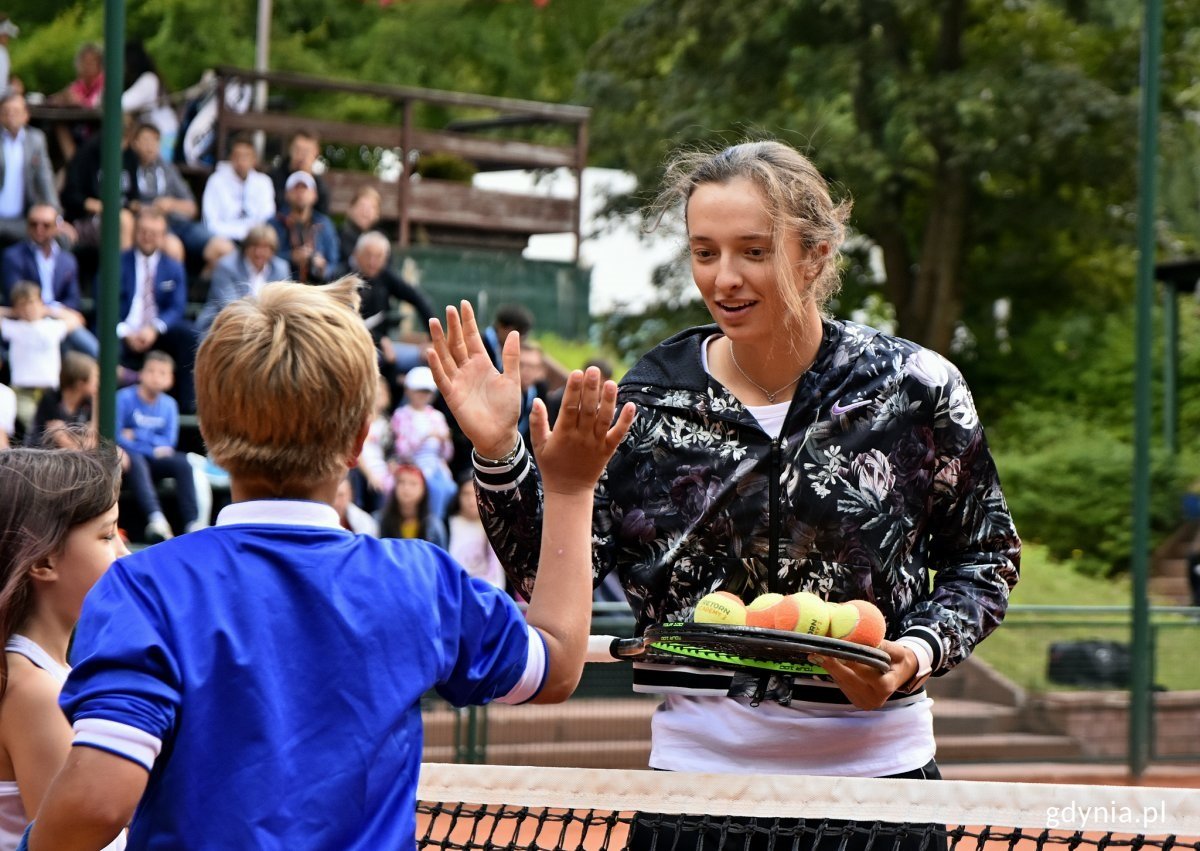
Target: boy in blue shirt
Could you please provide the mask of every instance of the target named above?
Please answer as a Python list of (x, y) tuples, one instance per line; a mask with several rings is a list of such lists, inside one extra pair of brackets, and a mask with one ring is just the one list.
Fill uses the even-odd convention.
[[(377, 368), (373, 340), (358, 316), (357, 278), (347, 278), (324, 288), (277, 282), (223, 309), (197, 355), (200, 427), (212, 457), (230, 473), (233, 504), (222, 511), (215, 526), (120, 559), (88, 595), (76, 634), (72, 672), (60, 702), (74, 729), (74, 746), (27, 836), (33, 851), (101, 847), (129, 823), (128, 848), (385, 849), (414, 847), (415, 794), (422, 744), (420, 697), (432, 687), (453, 704), (562, 701), (572, 693), (581, 672), (590, 620), (592, 491), (633, 418), (627, 405), (612, 427), (617, 388), (593, 370), (570, 376), (565, 394), (579, 412), (550, 433), (544, 406), (535, 417), (535, 446), (545, 485), (548, 521), (541, 545), (542, 570), (525, 618), (503, 592), (471, 577), (443, 551), (421, 541), (373, 539), (343, 531), (332, 506), (339, 483), (360, 452), (373, 414)], [(477, 333), (464, 339), (453, 308), (446, 314), (453, 344), (432, 357), (444, 374), (492, 367)], [(515, 336), (505, 343), (505, 373), (491, 381), (490, 401), (519, 405), (518, 342)]]
[(193, 531), (197, 525), (198, 507), (192, 468), (185, 454), (176, 450), (179, 432), (179, 414), (177, 402), (167, 392), (174, 383), (174, 360), (166, 353), (154, 350), (146, 354), (137, 385), (121, 389), (116, 395), (116, 419), (117, 441), (122, 451), (122, 465), (125, 476), (134, 488), (136, 499), (146, 518), (145, 540), (152, 543), (173, 538), (173, 532), (162, 510), (155, 487), (156, 483), (167, 478), (174, 479), (178, 504), (185, 531)]

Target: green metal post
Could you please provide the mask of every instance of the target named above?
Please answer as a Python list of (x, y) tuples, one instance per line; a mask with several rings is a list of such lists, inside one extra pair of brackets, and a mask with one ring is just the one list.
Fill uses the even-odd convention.
[(1164, 342), (1163, 365), (1163, 430), (1164, 444), (1169, 454), (1174, 457), (1178, 450), (1177, 430), (1178, 426), (1178, 415), (1177, 376), (1179, 357), (1178, 294), (1173, 284), (1166, 284), (1163, 289), (1163, 328)]
[(105, 83), (102, 102), (101, 195), (102, 208), (101, 229), (100, 273), (97, 286), (97, 331), (101, 343), (100, 358), (100, 388), (98, 406), (100, 434), (111, 440), (115, 438), (115, 404), (118, 343), (116, 336), (119, 306), (120, 234), (119, 228), (122, 125), (121, 97), (123, 86), (125, 38), (125, 0), (105, 0)]
[(1157, 141), (1160, 59), (1162, 35), (1162, 0), (1146, 0), (1141, 63), (1141, 102), (1139, 128), (1139, 185), (1137, 233), (1138, 247), (1136, 310), (1135, 448), (1133, 485), (1132, 612), (1132, 665), (1130, 695), (1129, 768), (1135, 780), (1143, 774), (1149, 759), (1150, 683), (1151, 674), (1148, 594), (1151, 376), (1154, 284)]

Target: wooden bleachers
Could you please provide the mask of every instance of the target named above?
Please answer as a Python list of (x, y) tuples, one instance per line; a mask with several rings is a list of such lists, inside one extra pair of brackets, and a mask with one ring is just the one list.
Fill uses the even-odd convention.
[[(398, 116), (392, 124), (338, 121), (279, 111), (237, 113), (223, 108), (218, 115), (218, 158), (224, 158), (227, 141), (235, 132), (262, 132), (282, 143), (299, 129), (315, 133), (323, 142), (392, 151), (400, 164), (399, 174), (386, 176), (363, 170), (330, 168), (322, 175), (330, 191), (331, 211), (335, 216), (345, 212), (355, 192), (363, 185), (373, 185), (382, 195), (382, 214), (401, 249), (422, 242), (456, 245), (489, 245), (520, 251), (532, 234), (573, 233), (578, 243), (580, 233), (579, 178), (586, 163), (588, 109), (572, 105), (543, 103), (418, 88), (335, 80), (281, 72), (258, 72), (223, 66), (217, 69), (219, 90), (232, 83), (266, 82), (285, 101), (330, 99), (349, 95), (380, 100)], [(575, 192), (568, 198), (480, 189), (465, 183), (420, 176), (414, 166), (419, 157), (433, 154), (455, 156), (477, 171), (568, 168), (576, 173)], [(437, 115), (441, 126), (430, 126)]]

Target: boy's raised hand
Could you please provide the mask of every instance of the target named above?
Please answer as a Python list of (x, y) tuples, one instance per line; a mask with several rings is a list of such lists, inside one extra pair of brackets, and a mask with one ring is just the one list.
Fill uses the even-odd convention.
[(535, 400), (530, 419), (531, 436), (534, 454), (541, 472), (544, 491), (568, 494), (591, 491), (634, 419), (635, 407), (631, 402), (624, 405), (617, 420), (613, 421), (617, 397), (617, 385), (612, 381), (602, 381), (598, 368), (590, 367), (587, 372), (573, 371), (568, 377), (559, 414), (553, 432), (549, 427), (547, 409), (541, 400)]
[(522, 399), (519, 371), (519, 335), (512, 333), (503, 342), (503, 372), (497, 371), (486, 350), (470, 303), (463, 299), (460, 310), (447, 306), (445, 329), (437, 318), (429, 321), (432, 345), (427, 354), (429, 366), (440, 391), (461, 429), (481, 456), (493, 459), (500, 458), (513, 449), (520, 437), (517, 427)]

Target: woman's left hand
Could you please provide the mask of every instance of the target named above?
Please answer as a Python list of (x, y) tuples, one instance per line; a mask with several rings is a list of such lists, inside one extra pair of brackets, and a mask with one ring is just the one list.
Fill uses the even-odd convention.
[(918, 664), (914, 651), (892, 641), (884, 640), (879, 648), (890, 656), (891, 665), (888, 671), (881, 673), (876, 669), (864, 664), (846, 661), (831, 657), (813, 657), (812, 661), (824, 668), (855, 707), (865, 710), (879, 709), (895, 691), (916, 673)]

